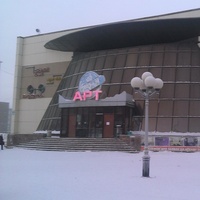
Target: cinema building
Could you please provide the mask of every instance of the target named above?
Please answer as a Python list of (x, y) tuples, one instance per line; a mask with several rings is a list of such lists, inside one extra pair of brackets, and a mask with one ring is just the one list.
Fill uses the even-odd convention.
[(114, 23), (89, 27), (44, 34), (40, 34), (28, 37), (18, 37), (17, 44), (13, 117), (12, 124), (12, 134), (40, 132), (49, 130), (57, 132), (63, 137), (114, 137), (120, 134), (125, 134), (129, 131), (144, 131), (144, 99), (139, 94), (135, 94), (130, 82), (133, 77), (140, 77), (146, 71), (151, 72), (154, 76), (163, 80), (164, 85), (159, 94), (151, 97), (149, 108), (149, 131), (163, 133), (161, 132), (200, 133), (200, 9), (196, 9), (177, 13)]

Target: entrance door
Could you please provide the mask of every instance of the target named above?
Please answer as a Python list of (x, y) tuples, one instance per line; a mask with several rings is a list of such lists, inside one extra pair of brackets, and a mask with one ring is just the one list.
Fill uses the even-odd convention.
[(76, 137), (84, 137), (84, 138), (88, 137), (88, 114), (87, 112), (83, 113), (85, 112), (77, 114), (76, 121), (77, 119), (76, 130)]
[(75, 114), (71, 114), (70, 116), (69, 114), (69, 120), (68, 133), (68, 137), (75, 137), (76, 129), (76, 115)]
[(97, 138), (101, 138), (102, 137), (103, 129), (103, 113), (96, 113), (96, 117), (95, 130), (95, 137)]
[(114, 137), (114, 114), (104, 114), (104, 126), (103, 137), (106, 138), (110, 138)]

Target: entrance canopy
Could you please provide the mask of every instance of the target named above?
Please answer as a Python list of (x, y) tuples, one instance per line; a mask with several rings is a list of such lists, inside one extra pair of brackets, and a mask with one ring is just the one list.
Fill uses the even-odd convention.
[(120, 94), (118, 94), (113, 97), (108, 97), (104, 99), (101, 99), (97, 101), (93, 100), (79, 101), (75, 101), (67, 99), (66, 100), (63, 96), (59, 95), (59, 108), (64, 108), (81, 107), (98, 107), (115, 106), (125, 106), (134, 107), (135, 103), (133, 99), (132, 95), (129, 94), (124, 91)]

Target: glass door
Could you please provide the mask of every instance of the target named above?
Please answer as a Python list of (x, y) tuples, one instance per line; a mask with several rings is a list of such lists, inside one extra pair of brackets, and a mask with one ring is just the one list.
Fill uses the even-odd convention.
[(100, 138), (102, 138), (103, 128), (103, 123), (104, 125), (103, 120), (103, 113), (96, 113), (96, 117), (95, 130), (95, 137)]
[(83, 112), (86, 110), (79, 109), (79, 110), (76, 116), (76, 137), (88, 137), (88, 125), (89, 127), (88, 118), (88, 112)]

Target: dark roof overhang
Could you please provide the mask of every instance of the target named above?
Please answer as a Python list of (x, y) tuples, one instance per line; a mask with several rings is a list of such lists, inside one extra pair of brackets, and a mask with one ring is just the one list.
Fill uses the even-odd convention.
[(138, 46), (141, 45), (145, 45), (175, 42), (195, 37), (200, 35), (200, 17), (198, 18), (184, 18), (168, 19), (164, 19), (133, 21), (128, 21), (103, 25), (98, 26), (79, 31), (60, 37), (56, 39), (52, 40), (45, 44), (45, 48), (49, 49), (61, 51), (81, 52), (85, 52), (101, 50), (121, 48)]

